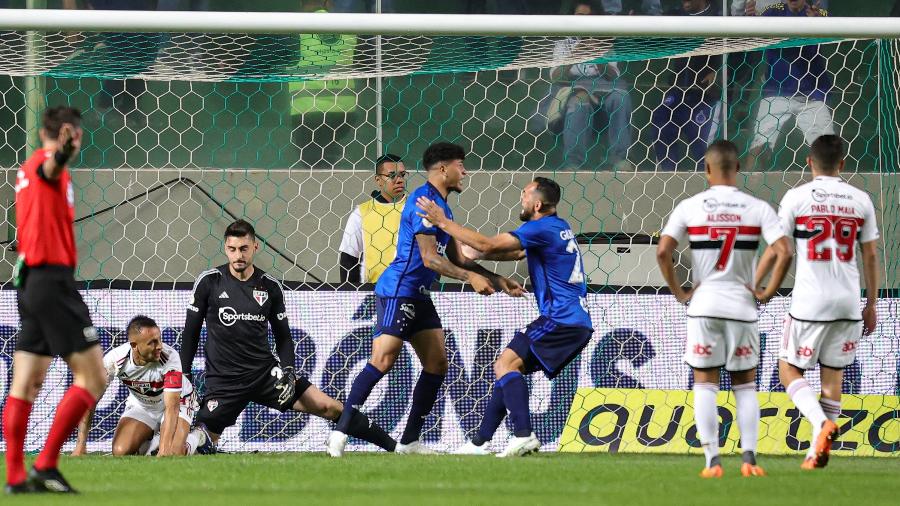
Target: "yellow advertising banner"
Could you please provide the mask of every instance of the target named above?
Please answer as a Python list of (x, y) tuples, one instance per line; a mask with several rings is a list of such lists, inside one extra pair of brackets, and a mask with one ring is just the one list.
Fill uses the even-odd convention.
[[(702, 453), (694, 424), (693, 392), (684, 390), (663, 390), (579, 388), (574, 398), (559, 444), (560, 452)], [(833, 452), (838, 455), (871, 456), (900, 456), (900, 397), (875, 395), (843, 395), (842, 400), (842, 413), (837, 422), (841, 433), (833, 445)], [(759, 396), (761, 417), (757, 452), (763, 454), (804, 454), (808, 448), (812, 428), (784, 392), (760, 392)], [(732, 391), (721, 391), (718, 397), (720, 421), (720, 451), (724, 453), (740, 453), (740, 447), (734, 397)]]

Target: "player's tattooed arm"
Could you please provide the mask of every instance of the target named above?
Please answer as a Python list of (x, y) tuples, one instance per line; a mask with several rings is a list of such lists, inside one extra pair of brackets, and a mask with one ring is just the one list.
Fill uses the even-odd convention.
[(180, 403), (180, 392), (167, 392), (163, 394), (165, 410), (162, 423), (160, 427), (160, 444), (158, 457), (168, 456), (177, 454), (174, 442), (179, 415)]
[(490, 271), (475, 261), (471, 256), (464, 254), (461, 244), (456, 239), (451, 239), (447, 249), (447, 255), (452, 263), (467, 270), (475, 272), (484, 276), (490, 280), (495, 289), (505, 292), (509, 295), (518, 297), (523, 295), (524, 291), (522, 287), (518, 282), (502, 276)]
[(689, 302), (694, 291), (699, 284), (687, 290), (682, 287), (681, 283), (677, 278), (673, 258), (673, 254), (678, 244), (676, 239), (667, 235), (662, 235), (659, 242), (657, 250), (657, 262), (661, 272), (671, 292), (679, 302), (685, 304)]
[(439, 254), (437, 250), (437, 243), (436, 239), (433, 235), (423, 234), (417, 234), (416, 238), (425, 267), (440, 274), (456, 279), (469, 282), (478, 294), (489, 295), (495, 292), (490, 280), (483, 275), (475, 272), (464, 269), (454, 264), (445, 257)]
[(520, 240), (510, 233), (503, 233), (490, 237), (486, 236), (475, 231), (464, 227), (447, 218), (442, 208), (429, 199), (421, 196), (416, 203), (420, 210), (417, 214), (433, 223), (436, 227), (441, 228), (456, 240), (490, 256), (508, 253), (515, 253), (523, 250)]
[(864, 325), (863, 326), (863, 334), (868, 335), (874, 332), (877, 324), (876, 307), (878, 292), (880, 286), (879, 273), (878, 250), (878, 240), (861, 243), (862, 252), (863, 272), (866, 288), (866, 303), (862, 313)]

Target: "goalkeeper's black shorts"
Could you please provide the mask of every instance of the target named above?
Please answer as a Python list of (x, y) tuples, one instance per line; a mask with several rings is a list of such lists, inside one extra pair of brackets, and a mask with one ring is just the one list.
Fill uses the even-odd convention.
[(295, 385), (295, 391), (292, 398), (283, 403), (279, 403), (279, 391), (275, 389), (277, 378), (270, 373), (271, 369), (266, 367), (252, 382), (243, 381), (238, 385), (226, 382), (219, 378), (207, 378), (206, 391), (196, 420), (198, 424), (203, 423), (212, 433), (221, 434), (228, 427), (233, 426), (240, 414), (251, 401), (283, 412), (291, 409), (294, 404), (311, 385), (307, 378), (299, 375)]

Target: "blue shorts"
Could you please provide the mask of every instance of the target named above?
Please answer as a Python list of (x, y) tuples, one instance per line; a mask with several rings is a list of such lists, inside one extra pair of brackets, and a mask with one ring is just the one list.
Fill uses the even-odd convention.
[(573, 359), (577, 357), (588, 343), (593, 333), (593, 329), (583, 327), (560, 325), (545, 317), (541, 316), (521, 331), (517, 332), (507, 347), (513, 351), (524, 360), (526, 374), (542, 370), (549, 379), (556, 377)]
[(377, 317), (373, 337), (377, 337), (383, 334), (394, 336), (406, 341), (410, 340), (412, 336), (421, 331), (433, 329), (442, 329), (442, 324), (431, 299), (419, 299), (400, 297), (396, 298), (376, 296), (376, 311)]

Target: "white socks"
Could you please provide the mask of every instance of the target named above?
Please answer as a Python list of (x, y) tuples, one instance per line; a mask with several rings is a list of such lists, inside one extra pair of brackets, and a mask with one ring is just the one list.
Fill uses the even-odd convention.
[(192, 430), (188, 435), (186, 439), (186, 455), (191, 455), (195, 454), (200, 441), (201, 435), (198, 430)]
[(699, 438), (706, 457), (706, 464), (709, 468), (713, 459), (719, 455), (718, 434), (718, 427), (719, 421), (717, 409), (717, 402), (718, 386), (710, 383), (695, 383), (693, 388), (694, 396), (694, 407), (695, 421)]
[[(827, 419), (832, 421), (836, 421), (840, 414), (841, 410), (839, 401), (835, 401), (825, 398), (820, 398), (819, 401), (820, 406)], [(821, 424), (819, 425), (813, 425), (812, 436), (810, 446), (807, 453), (807, 457), (811, 457), (815, 456), (815, 443), (821, 431)]]
[(739, 385), (733, 385), (732, 389), (734, 393), (736, 404), (736, 413), (738, 425), (740, 433), (741, 447), (743, 452), (753, 452), (755, 455), (758, 438), (758, 429), (760, 418), (760, 410), (755, 382), (751, 382)]

